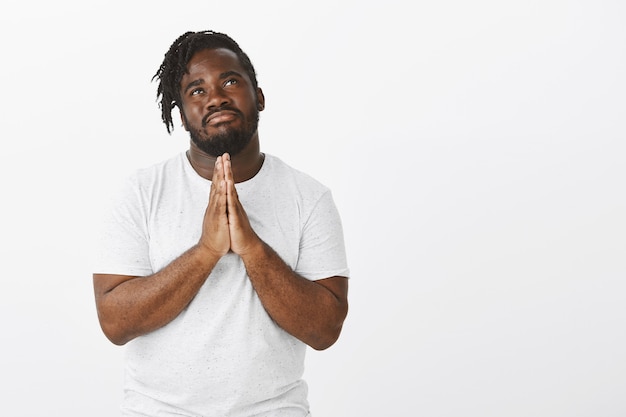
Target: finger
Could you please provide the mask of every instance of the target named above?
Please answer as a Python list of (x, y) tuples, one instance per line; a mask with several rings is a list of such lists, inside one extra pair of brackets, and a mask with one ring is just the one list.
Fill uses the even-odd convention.
[(232, 163), (231, 162), (230, 156), (228, 153), (224, 153), (222, 158), (223, 162), (223, 167), (224, 177), (227, 182), (229, 181), (233, 181)]
[(230, 246), (230, 242), (227, 213), (227, 198), (223, 167), (223, 159), (219, 156), (215, 162), (212, 179), (209, 201), (205, 213), (203, 225), (203, 232), (200, 240), (204, 245), (212, 250), (217, 254), (222, 255), (227, 252)]
[(224, 176), (223, 159), (221, 156), (216, 158), (215, 165), (214, 164), (213, 174), (211, 182), (211, 195), (213, 195), (221, 193), (225, 193), (224, 180)]
[[(226, 180), (226, 186), (227, 206), (228, 214), (234, 216), (238, 215), (240, 206), (240, 202), (239, 202), (235, 186), (233, 180)], [(231, 219), (236, 222), (236, 218)]]
[(225, 152), (223, 161), (224, 163), (224, 177), (226, 184), (227, 194), (233, 197), (238, 201), (238, 196), (237, 191), (235, 186), (234, 175), (232, 169), (232, 165), (229, 154)]
[(257, 238), (251, 226), (246, 212), (241, 202), (238, 197), (234, 182), (229, 180), (227, 183), (227, 200), (228, 220), (230, 240), (230, 248), (235, 254), (243, 255), (248, 249), (252, 247)]
[(217, 184), (219, 184), (222, 179), (223, 181), (224, 177), (224, 159), (222, 156), (218, 156), (216, 159), (213, 171), (213, 177), (212, 181), (213, 181)]

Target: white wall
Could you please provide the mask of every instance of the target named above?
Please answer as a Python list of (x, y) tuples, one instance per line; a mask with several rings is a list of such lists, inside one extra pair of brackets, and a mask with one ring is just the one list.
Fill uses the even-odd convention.
[(161, 124), (151, 79), (171, 41), (186, 30), (212, 29), (230, 33), (253, 58), (268, 103), (260, 127), (262, 147), (330, 185), (343, 217), (351, 270), (351, 309), (341, 340), (327, 352), (310, 352), (306, 367), (314, 416), (466, 416), (622, 416), (626, 414), (626, 263), (625, 125), (626, 103), (626, 5), (618, 0), (524, 1), (319, 1), (306, 5), (286, 1), (212, 2), (32, 1), (5, 0), (0, 7), (0, 74), (2, 146), (0, 154), (0, 256), (3, 275), (0, 299), (2, 414), (14, 416), (115, 416), (121, 393), (122, 349), (111, 345), (100, 332), (94, 307), (89, 262), (92, 233), (108, 192), (131, 170), (163, 159), (187, 147), (187, 136), (178, 128), (170, 138)]

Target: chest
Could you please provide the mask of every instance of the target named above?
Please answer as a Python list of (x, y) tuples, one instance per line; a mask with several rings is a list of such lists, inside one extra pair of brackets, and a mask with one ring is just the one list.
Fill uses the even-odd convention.
[[(190, 187), (166, 189), (150, 202), (147, 228), (151, 263), (154, 271), (158, 271), (199, 241), (201, 234), (203, 221), (208, 202), (209, 184), (205, 187)], [(302, 216), (298, 201), (270, 188), (252, 190), (238, 190), (240, 199), (252, 227), (257, 235), (278, 253), (291, 268), (295, 269), (298, 259), (302, 225)]]

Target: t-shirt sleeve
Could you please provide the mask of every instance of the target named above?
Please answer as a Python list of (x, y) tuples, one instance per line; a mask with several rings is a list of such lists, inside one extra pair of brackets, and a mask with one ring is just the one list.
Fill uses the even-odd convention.
[(92, 268), (94, 273), (136, 276), (146, 276), (153, 273), (149, 256), (148, 236), (145, 215), (145, 208), (141, 196), (140, 188), (136, 180), (129, 178), (113, 198), (109, 208), (102, 221), (95, 251)]
[(347, 260), (341, 219), (329, 189), (320, 198), (315, 205), (303, 228), (297, 265), (295, 271), (300, 275), (310, 280), (315, 280), (338, 276), (349, 277), (349, 271)]

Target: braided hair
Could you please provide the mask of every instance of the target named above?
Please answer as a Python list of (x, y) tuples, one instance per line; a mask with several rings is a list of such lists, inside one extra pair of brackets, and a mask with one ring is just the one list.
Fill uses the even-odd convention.
[(173, 130), (172, 111), (175, 106), (181, 108), (180, 83), (184, 74), (188, 73), (187, 64), (196, 52), (207, 49), (225, 48), (235, 53), (251, 80), (253, 89), (257, 91), (258, 84), (255, 70), (248, 56), (230, 36), (221, 33), (208, 30), (197, 32), (186, 32), (175, 40), (165, 55), (162, 63), (152, 80), (159, 79), (159, 84), (157, 90), (157, 101), (161, 110), (161, 117), (169, 134)]

